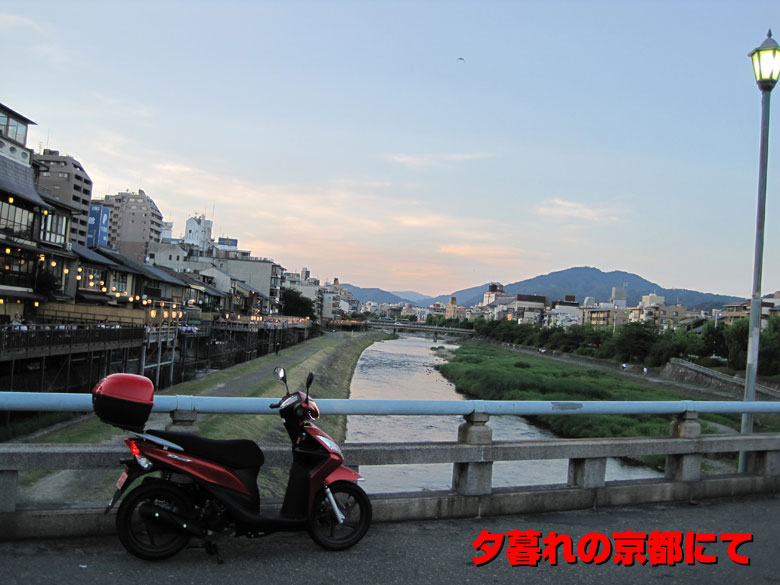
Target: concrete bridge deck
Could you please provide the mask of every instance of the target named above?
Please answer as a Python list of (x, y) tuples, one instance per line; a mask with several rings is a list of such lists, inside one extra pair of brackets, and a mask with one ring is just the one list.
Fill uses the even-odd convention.
[[(219, 565), (201, 549), (188, 549), (171, 559), (158, 563), (143, 562), (126, 553), (115, 536), (67, 539), (0, 542), (0, 582), (6, 585), (33, 585), (42, 584), (77, 585), (102, 584), (116, 581), (140, 583), (174, 582), (182, 584), (230, 583), (234, 585), (265, 583), (362, 585), (423, 583), (433, 585), (504, 583), (629, 585), (651, 583), (694, 584), (780, 583), (777, 558), (777, 520), (780, 516), (780, 495), (772, 495), (677, 504), (663, 504), (482, 518), (374, 524), (363, 541), (350, 550), (335, 553), (318, 548), (305, 533), (278, 534), (262, 539), (224, 539), (218, 544), (226, 563)], [(687, 564), (684, 558), (673, 566), (647, 563), (623, 566), (610, 559), (601, 564), (559, 561), (555, 567), (540, 559), (538, 566), (512, 566), (508, 560), (506, 543), (493, 561), (477, 567), (471, 559), (479, 554), (470, 544), (485, 530), (496, 535), (510, 531), (536, 530), (546, 537), (551, 531), (570, 536), (575, 542), (588, 533), (602, 533), (614, 542), (613, 533), (630, 531), (648, 533), (658, 531), (717, 535), (717, 542), (696, 544), (704, 547), (699, 558), (714, 555), (718, 562)], [(753, 540), (738, 547), (737, 553), (749, 558), (749, 565), (733, 563), (720, 536), (725, 533), (751, 533)]]

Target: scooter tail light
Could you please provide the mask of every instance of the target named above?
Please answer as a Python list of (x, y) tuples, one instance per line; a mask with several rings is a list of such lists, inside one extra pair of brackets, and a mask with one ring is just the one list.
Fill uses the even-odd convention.
[(141, 454), (140, 448), (137, 446), (136, 442), (132, 440), (128, 440), (127, 443), (130, 450), (134, 457), (138, 458)]
[(126, 442), (132, 453), (138, 463), (144, 470), (148, 470), (152, 468), (152, 462), (145, 457), (141, 455), (140, 449), (134, 440), (127, 440)]

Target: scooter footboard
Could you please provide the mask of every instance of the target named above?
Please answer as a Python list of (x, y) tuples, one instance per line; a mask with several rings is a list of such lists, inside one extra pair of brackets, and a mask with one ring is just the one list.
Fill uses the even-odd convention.
[(337, 481), (347, 481), (355, 483), (363, 479), (361, 475), (355, 471), (343, 465), (336, 469), (329, 475), (327, 476), (323, 482), (323, 486), (328, 486)]

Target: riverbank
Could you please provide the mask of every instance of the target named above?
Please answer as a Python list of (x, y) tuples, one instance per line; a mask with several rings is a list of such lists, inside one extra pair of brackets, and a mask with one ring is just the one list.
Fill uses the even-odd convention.
[[(177, 384), (164, 392), (170, 394), (221, 396), (280, 396), (284, 387), (271, 375), (275, 366), (280, 365), (287, 369), (290, 386), (293, 391), (302, 388), (308, 371), (316, 374), (311, 393), (314, 398), (348, 398), (353, 370), (363, 350), (386, 336), (379, 332), (361, 333), (330, 333), (282, 351), (280, 355), (268, 355), (209, 375), (199, 380)], [(112, 492), (116, 473), (106, 474), (99, 471), (70, 471), (56, 472), (23, 472), (20, 476), (20, 504), (36, 504), (86, 502), (107, 500)], [(278, 417), (250, 415), (209, 415), (199, 417), (197, 425), (202, 434), (210, 438), (249, 438), (262, 445), (289, 442)], [(99, 443), (120, 445), (127, 433), (99, 421), (94, 415), (90, 414), (81, 419), (25, 438), (23, 442), (38, 443)], [(341, 443), (345, 438), (346, 416), (321, 418), (321, 426)], [(279, 495), (279, 486), (284, 484), (281, 472), (270, 476), (260, 473), (261, 492), (265, 495)], [(147, 427), (161, 429), (170, 422), (169, 415), (152, 414)]]
[[(596, 368), (550, 360), (544, 357), (518, 353), (490, 345), (469, 341), (462, 344), (460, 348), (449, 357), (449, 362), (440, 366), (439, 370), (461, 392), (488, 400), (661, 400), (702, 399), (675, 388), (663, 387), (644, 379), (633, 380)], [(559, 436), (569, 438), (648, 436), (667, 436), (669, 427), (669, 418), (664, 416), (595, 416), (558, 416), (536, 417), (533, 422), (549, 429)], [(703, 432), (721, 432), (724, 427), (739, 429), (739, 415), (707, 415), (702, 418)]]

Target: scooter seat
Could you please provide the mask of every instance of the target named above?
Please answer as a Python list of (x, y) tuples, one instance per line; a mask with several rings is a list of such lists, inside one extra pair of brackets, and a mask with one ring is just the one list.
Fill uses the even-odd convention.
[(155, 430), (146, 430), (147, 434), (155, 436), (180, 446), (187, 452), (237, 469), (250, 468), (260, 468), (264, 462), (264, 456), (262, 451), (256, 443), (247, 439), (221, 440), (210, 439), (187, 433)]

